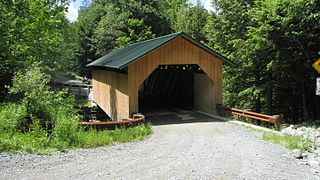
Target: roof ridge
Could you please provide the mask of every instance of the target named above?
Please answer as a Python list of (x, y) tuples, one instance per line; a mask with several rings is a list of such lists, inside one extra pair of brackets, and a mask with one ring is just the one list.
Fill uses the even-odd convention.
[[(141, 41), (131, 44), (127, 46), (126, 47), (130, 47), (130, 46), (139, 44), (144, 43), (151, 41), (160, 39), (165, 38), (171, 36), (177, 35), (181, 35), (185, 33), (182, 32), (178, 32), (170, 34), (169, 34), (162, 36), (154, 38)], [(125, 47), (121, 47), (123, 48), (118, 48), (120, 49), (125, 48)]]
[(118, 69), (122, 69), (127, 66), (135, 60), (145, 55), (146, 54), (151, 52), (157, 48), (161, 47), (177, 38), (181, 37), (192, 43), (200, 48), (217, 57), (221, 60), (228, 63), (230, 62), (226, 58), (204, 44), (193, 39), (193, 38), (182, 32), (174, 33), (159, 37), (138, 42), (128, 45), (124, 47), (112, 50), (112, 51), (96, 60), (87, 65), (87, 67), (92, 67), (96, 66), (113, 68)]

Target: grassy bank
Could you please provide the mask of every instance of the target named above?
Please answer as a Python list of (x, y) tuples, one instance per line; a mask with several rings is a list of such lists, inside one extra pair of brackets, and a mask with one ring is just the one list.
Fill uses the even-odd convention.
[[(111, 131), (97, 131), (93, 129), (86, 131), (79, 124), (80, 120), (78, 110), (74, 108), (76, 103), (75, 98), (66, 91), (54, 91), (48, 84), (50, 81), (50, 76), (43, 71), (43, 67), (39, 62), (31, 66), (25, 71), (17, 72), (13, 79), (13, 86), (9, 88), (9, 95), (6, 102), (0, 103), (0, 152), (7, 151), (21, 153), (48, 154), (54, 151), (65, 151), (69, 149), (82, 148), (88, 148), (111, 144), (119, 142), (125, 142), (139, 140), (143, 139), (151, 133), (151, 125), (142, 125), (132, 128), (126, 129), (118, 129)], [(89, 102), (81, 101), (84, 105)]]
[[(71, 149), (84, 148), (91, 148), (99, 146), (107, 145), (111, 145), (117, 143), (128, 142), (133, 141), (142, 140), (151, 134), (152, 131), (150, 123), (145, 125), (140, 125), (136, 127), (125, 129), (119, 129), (108, 131), (102, 131), (90, 130), (86, 131), (79, 129), (75, 132), (68, 138), (62, 138), (55, 135), (54, 134), (50, 135), (40, 129), (39, 130), (26, 133), (18, 132), (10, 133), (0, 132), (0, 152), (5, 152), (5, 151), (24, 154), (28, 153), (44, 155), (48, 155), (55, 151), (61, 151), (63, 152)], [(69, 136), (67, 133), (64, 135)]]
[(304, 138), (300, 136), (293, 136), (291, 135), (278, 133), (271, 130), (261, 128), (258, 126), (259, 128), (257, 128), (251, 125), (249, 125), (251, 126), (238, 124), (240, 126), (250, 130), (250, 131), (255, 132), (260, 134), (263, 140), (271, 142), (286, 147), (286, 148), (291, 150), (296, 149), (300, 149), (304, 151), (310, 150), (312, 147), (312, 141), (308, 139)]
[(283, 146), (287, 148), (292, 150), (295, 149), (300, 149), (306, 151), (306, 150), (310, 150), (312, 146), (312, 142), (309, 140), (299, 136), (285, 135), (270, 133), (263, 133), (263, 134), (262, 138), (267, 141), (269, 141)]

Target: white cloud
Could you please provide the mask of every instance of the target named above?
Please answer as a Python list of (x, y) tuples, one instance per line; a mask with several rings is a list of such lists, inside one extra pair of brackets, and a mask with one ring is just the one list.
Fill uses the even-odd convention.
[[(212, 0), (202, 0), (200, 1), (201, 3), (204, 7), (206, 9), (209, 11), (214, 11), (214, 8), (212, 8), (211, 3)], [(190, 2), (194, 4), (198, 3), (197, 2), (197, 0), (187, 0)]]
[(203, 4), (205, 8), (209, 11), (214, 11), (214, 9), (211, 4), (211, 0), (203, 0)]
[(73, 22), (77, 20), (78, 16), (78, 11), (71, 2), (68, 7), (67, 18), (70, 22)]

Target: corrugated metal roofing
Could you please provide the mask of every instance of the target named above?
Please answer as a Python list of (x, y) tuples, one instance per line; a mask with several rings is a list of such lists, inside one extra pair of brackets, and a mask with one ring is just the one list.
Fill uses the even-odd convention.
[(125, 47), (124, 48), (116, 49), (113, 51), (91, 63), (86, 66), (91, 67), (102, 67), (118, 69), (122, 69), (132, 62), (154, 50), (170, 42), (176, 38), (181, 36), (190, 41), (194, 44), (205, 50), (211, 54), (217, 57), (226, 63), (230, 63), (226, 58), (204, 45), (198, 42), (197, 42), (185, 34), (181, 32), (171, 34), (164, 36), (132, 44)]

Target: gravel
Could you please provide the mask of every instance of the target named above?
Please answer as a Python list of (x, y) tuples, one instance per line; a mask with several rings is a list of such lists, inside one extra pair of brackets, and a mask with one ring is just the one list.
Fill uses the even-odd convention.
[[(315, 141), (315, 137), (316, 139), (319, 135), (320, 137), (320, 128), (316, 128), (300, 126), (300, 127), (292, 125), (289, 126), (281, 130), (281, 133), (296, 136), (300, 136), (304, 138), (309, 139), (312, 141)], [(320, 148), (320, 144), (315, 144), (316, 148)]]
[(313, 168), (308, 164), (294, 158), (291, 151), (281, 146), (264, 141), (256, 134), (245, 128), (232, 124), (219, 121), (207, 116), (188, 111), (182, 111), (147, 118), (153, 120), (154, 132), (151, 137), (143, 141), (120, 144), (92, 149), (73, 150), (66, 153), (56, 153), (51, 156), (23, 155), (18, 155), (7, 153), (0, 154), (0, 179), (320, 179), (319, 169)]

